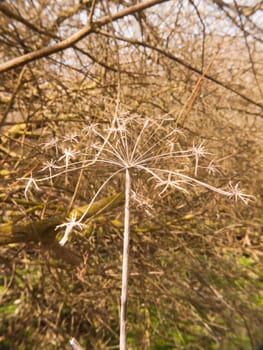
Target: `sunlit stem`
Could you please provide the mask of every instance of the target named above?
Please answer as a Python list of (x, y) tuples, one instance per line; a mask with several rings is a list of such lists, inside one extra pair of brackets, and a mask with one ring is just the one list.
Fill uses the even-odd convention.
[(125, 206), (124, 229), (123, 252), (122, 275), (122, 284), (121, 299), (120, 322), (120, 343), (119, 350), (126, 350), (126, 340), (127, 336), (126, 335), (127, 313), (127, 306), (128, 284), (128, 274), (129, 252), (129, 247), (130, 225), (130, 209), (131, 187), (131, 179), (130, 172), (129, 168), (126, 168), (125, 183)]

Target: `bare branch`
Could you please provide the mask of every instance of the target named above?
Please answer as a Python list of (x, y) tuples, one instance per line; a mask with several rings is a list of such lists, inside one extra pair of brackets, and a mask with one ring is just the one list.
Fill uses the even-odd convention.
[(88, 35), (92, 33), (97, 29), (111, 22), (111, 21), (115, 21), (124, 17), (151, 7), (159, 3), (165, 2), (168, 0), (150, 0), (142, 3), (137, 4), (128, 8), (124, 9), (117, 13), (110, 16), (105, 16), (96, 21), (91, 25), (90, 23), (77, 32), (71, 36), (54, 45), (43, 48), (29, 53), (8, 61), (0, 65), (0, 73), (12, 69), (41, 58), (46, 57), (50, 55), (64, 50), (70, 47)]

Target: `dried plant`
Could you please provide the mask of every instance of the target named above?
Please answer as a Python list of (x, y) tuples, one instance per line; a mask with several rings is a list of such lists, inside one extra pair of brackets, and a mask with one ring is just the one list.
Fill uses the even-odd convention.
[[(40, 172), (47, 171), (47, 177), (35, 177), (31, 174), (27, 181), (24, 197), (28, 198), (29, 187), (33, 185), (38, 191), (41, 182), (52, 181), (58, 177), (65, 176), (65, 184), (69, 182), (68, 178), (72, 172), (85, 171), (92, 177), (98, 169), (102, 169), (106, 176), (87, 207), (80, 217), (74, 215), (66, 222), (56, 228), (66, 227), (64, 235), (60, 241), (61, 245), (65, 245), (71, 232), (75, 228), (82, 229), (85, 224), (85, 219), (93, 202), (110, 183), (116, 177), (123, 177), (125, 197), (123, 245), (122, 284), (120, 321), (120, 350), (126, 350), (126, 334), (129, 257), (130, 225), (131, 208), (134, 195), (134, 184), (139, 179), (143, 179), (145, 184), (144, 193), (147, 186), (155, 190), (161, 198), (171, 191), (180, 191), (187, 193), (197, 187), (208, 189), (236, 201), (240, 198), (245, 204), (254, 197), (244, 193), (239, 189), (238, 184), (234, 185), (230, 184), (224, 189), (218, 188), (197, 178), (199, 165), (206, 156), (210, 154), (202, 142), (186, 149), (182, 149), (180, 141), (183, 132), (177, 128), (171, 118), (162, 115), (155, 118), (148, 118), (126, 112), (115, 116), (109, 126), (93, 125), (86, 126), (81, 130), (80, 135), (74, 134), (74, 137), (65, 137), (60, 143), (58, 139), (55, 145), (49, 139), (42, 148), (54, 147), (54, 153), (57, 153), (57, 148), (60, 144), (59, 150), (62, 154), (56, 161), (52, 160), (47, 162)], [(205, 167), (211, 172), (211, 161), (209, 160)], [(71, 143), (69, 147), (65, 148), (63, 142)], [(87, 142), (85, 136), (88, 132), (89, 137)]]
[[(262, 55), (261, 0), (252, 5), (243, 6), (224, 1), (170, 1), (144, 0), (136, 3), (132, 1), (46, 1), (30, 2), (22, 1), (0, 1), (1, 78), (0, 97), (0, 165), (1, 189), (0, 198), (1, 292), (0, 343), (7, 348), (60, 349), (70, 345), (74, 348), (81, 348), (77, 340), (88, 349), (119, 349), (118, 312), (121, 313), (121, 349), (126, 348), (126, 338), (133, 349), (157, 349), (165, 347), (180, 349), (255, 349), (260, 338), (262, 319), (262, 241), (261, 237), (262, 163), (262, 88), (260, 81)], [(240, 189), (241, 184), (248, 192), (256, 194), (257, 200), (250, 206), (243, 205), (253, 198)], [(123, 262), (121, 312), (118, 305), (122, 261)], [(129, 325), (126, 337), (128, 279), (129, 283)], [(80, 265), (78, 272), (73, 268)]]

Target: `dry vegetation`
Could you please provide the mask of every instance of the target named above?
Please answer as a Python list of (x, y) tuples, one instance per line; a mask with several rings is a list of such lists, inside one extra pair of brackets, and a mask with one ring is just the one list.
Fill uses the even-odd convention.
[[(122, 287), (123, 235), (125, 223), (124, 201), (130, 195), (130, 229), (127, 350), (256, 350), (262, 343), (263, 305), (262, 282), (262, 130), (263, 124), (262, 63), (263, 1), (223, 1), (219, 0), (159, 1), (62, 0), (0, 1), (0, 204), (0, 348), (4, 350), (70, 349), (69, 340), (74, 336), (84, 349), (104, 350), (119, 349), (120, 296)], [(131, 189), (127, 192), (127, 170), (131, 178)]]

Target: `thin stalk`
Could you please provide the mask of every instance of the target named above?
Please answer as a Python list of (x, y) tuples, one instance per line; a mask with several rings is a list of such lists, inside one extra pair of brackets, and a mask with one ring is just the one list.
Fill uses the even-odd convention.
[(128, 284), (128, 274), (129, 252), (129, 247), (130, 225), (130, 209), (131, 187), (131, 179), (130, 172), (129, 168), (126, 168), (125, 183), (125, 205), (124, 230), (123, 251), (122, 274), (122, 284), (121, 299), (120, 322), (120, 337), (119, 350), (126, 350), (126, 334), (127, 312), (127, 306)]

